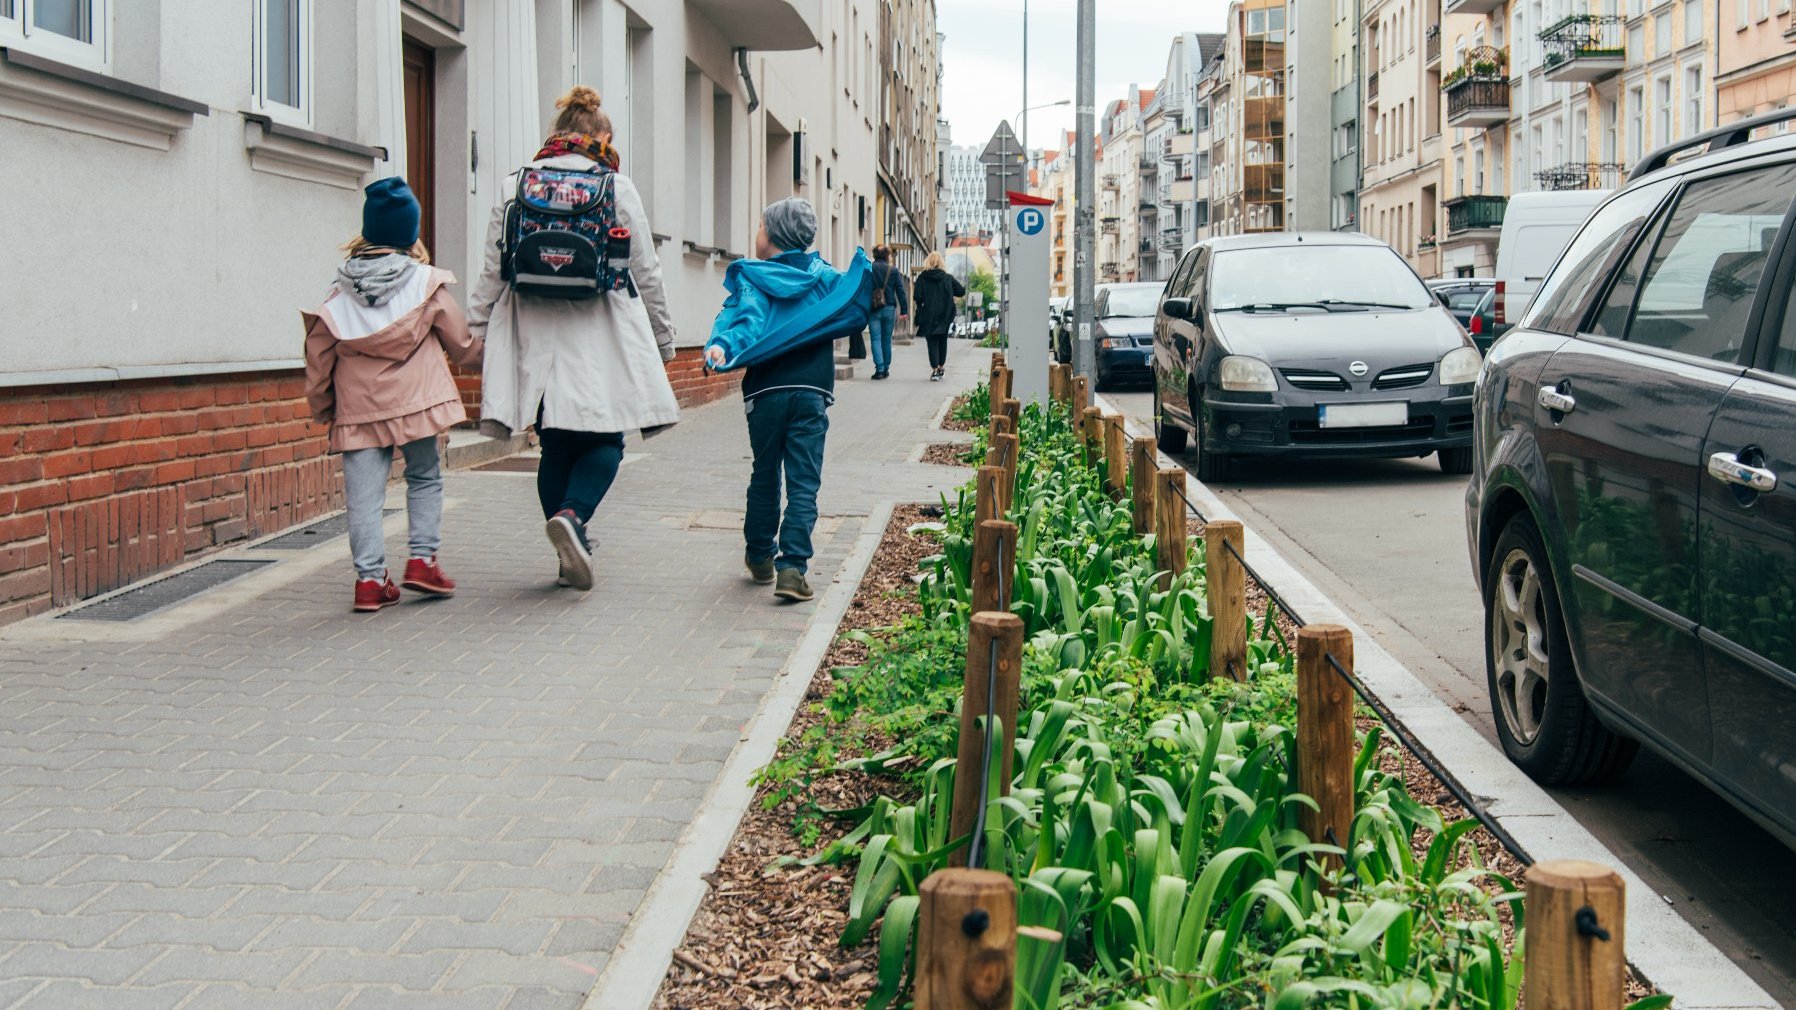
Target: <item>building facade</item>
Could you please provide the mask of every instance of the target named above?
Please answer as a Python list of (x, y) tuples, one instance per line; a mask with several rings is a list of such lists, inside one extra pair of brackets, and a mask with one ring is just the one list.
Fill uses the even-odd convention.
[(1300, 3), (1290, 0), (1286, 11), (1287, 39), (1285, 148), (1288, 158), (1286, 177), (1286, 223), (1291, 231), (1325, 231), (1331, 226), (1333, 165), (1330, 158), (1296, 156), (1299, 151), (1320, 151), (1334, 125), (1332, 116), (1334, 31), (1331, 2)]
[(1361, 108), (1360, 73), (1360, 34), (1361, 0), (1332, 0), (1330, 128), (1330, 229), (1346, 231), (1358, 231), (1358, 192), (1361, 180), (1360, 122)]
[(1360, 230), (1391, 244), (1425, 278), (1440, 273), (1438, 219), (1444, 146), (1442, 135), (1439, 0), (1370, 0), (1364, 4), (1361, 19), (1363, 121), (1366, 126), (1359, 204)]
[(878, 7), (881, 44), (878, 49), (882, 93), (876, 117), (867, 121), (876, 132), (878, 157), (878, 191), (874, 217), (877, 242), (891, 246), (897, 268), (913, 273), (920, 271), (923, 258), (933, 249), (937, 233), (937, 125), (941, 112), (940, 93), (942, 70), (934, 0), (884, 0)]
[(1792, 17), (1791, 0), (1738, 0), (1723, 5), (1722, 16), (1734, 18), (1733, 31), (1720, 30), (1717, 57), (1717, 125), (1768, 112), (1783, 110), (1796, 98), (1796, 18)]
[(955, 146), (947, 149), (943, 156), (942, 196), (939, 211), (948, 238), (969, 237), (995, 241), (1002, 222), (1002, 211), (987, 208), (986, 169), (980, 160), (981, 147)]
[[(600, 88), (625, 165), (644, 196), (679, 333), (673, 382), (688, 404), (728, 392), (727, 380), (703, 375), (698, 360), (730, 261), (750, 253), (761, 206), (797, 193), (819, 206), (819, 250), (838, 263), (875, 236), (870, 209), (881, 189), (875, 123), (882, 125), (881, 10), (872, 0), (823, 5), (801, 0), (290, 0), (222, 7), (87, 0), (57, 32), (20, 22), (18, 4), (0, 3), (0, 171), (41, 198), (0, 204), (0, 233), (36, 236), (38, 253), (0, 281), (10, 325), (0, 332), (0, 439), (10, 450), (0, 462), (0, 623), (94, 596), (220, 547), (259, 537), (341, 506), (341, 477), (304, 405), (298, 310), (318, 303), (359, 220), (362, 185), (380, 176), (405, 175), (424, 204), (423, 233), (436, 261), (470, 284), (480, 264), (490, 210), (506, 197), (505, 178), (540, 147), (557, 96), (576, 81)], [(68, 228), (70, 206), (106, 224), (109, 271), (104, 286), (66, 265), (90, 256), (93, 229)], [(923, 228), (933, 223), (933, 169), (899, 184)], [(84, 174), (81, 194), (60, 194), (69, 161), (106, 167), (104, 183)], [(923, 88), (903, 118), (935, 126), (933, 91)], [(478, 399), (478, 377), (463, 377), (469, 400)], [(906, 74), (933, 82), (933, 65)]]

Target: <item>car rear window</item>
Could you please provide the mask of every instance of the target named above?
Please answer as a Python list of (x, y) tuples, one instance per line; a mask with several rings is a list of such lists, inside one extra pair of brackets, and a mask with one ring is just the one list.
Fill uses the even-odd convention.
[(1469, 289), (1471, 290), (1450, 291), (1446, 293), (1446, 299), (1449, 307), (1454, 310), (1469, 311), (1474, 310), (1483, 298), (1487, 289)]
[[(1596, 290), (1600, 289), (1677, 179), (1669, 178), (1619, 194), (1603, 204), (1582, 228), (1544, 282), (1522, 326), (1569, 335), (1575, 334)], [(1523, 261), (1519, 268), (1526, 274), (1540, 267)]]

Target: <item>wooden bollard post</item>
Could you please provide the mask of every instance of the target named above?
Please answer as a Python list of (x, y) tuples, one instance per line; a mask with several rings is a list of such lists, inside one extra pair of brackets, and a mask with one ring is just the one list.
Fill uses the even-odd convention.
[(1072, 415), (1075, 421), (1083, 417), (1085, 411), (1090, 405), (1089, 378), (1083, 375), (1075, 375), (1072, 380)]
[(988, 444), (999, 435), (1011, 432), (1011, 422), (1008, 416), (995, 412), (989, 420)]
[(1014, 588), (1017, 524), (1001, 520), (988, 520), (979, 524), (976, 529), (972, 574), (972, 609), (974, 613), (989, 612), (1008, 612)]
[(976, 525), (992, 519), (1002, 519), (1006, 513), (1002, 506), (1001, 491), (1004, 475), (1003, 468), (989, 465), (980, 467), (977, 472), (975, 492), (976, 500)]
[(1527, 945), (1524, 990), (1526, 1010), (1606, 1010), (1624, 1005), (1625, 965), (1625, 885), (1619, 874), (1600, 864), (1578, 860), (1550, 860), (1533, 865), (1526, 873)]
[(1056, 363), (1051, 366), (1050, 375), (1050, 396), (1054, 401), (1063, 403), (1070, 401), (1070, 389), (1066, 365)]
[[(1339, 625), (1310, 625), (1298, 630), (1297, 685), (1298, 789), (1316, 802), (1318, 808), (1300, 807), (1300, 826), (1312, 843), (1347, 846), (1354, 813), (1353, 769), (1355, 754), (1352, 687), (1328, 661), (1330, 655), (1344, 670), (1353, 671), (1353, 646), (1351, 632)], [(1340, 866), (1342, 861), (1330, 856), (1329, 865)], [(1534, 907), (1529, 906), (1531, 928), (1534, 924)]]
[[(1003, 736), (997, 752), (1000, 795), (1007, 795), (1011, 781), (1023, 638), (1023, 621), (1013, 613), (975, 612), (971, 619), (965, 671), (950, 837), (957, 839), (971, 834), (985, 800), (985, 781), (980, 777), (985, 758), (984, 734), (978, 722), (987, 714), (988, 680), (994, 688), (990, 710), (1001, 722)], [(950, 856), (951, 865), (967, 865), (967, 849), (963, 847)], [(995, 641), (997, 666), (990, 665)]]
[(1009, 381), (1007, 380), (1006, 398), (1002, 402), (1002, 413), (1010, 419), (1012, 432), (1020, 432), (1020, 424), (1021, 404), (1019, 399), (1009, 395)]
[(1176, 467), (1159, 469), (1156, 477), (1155, 529), (1158, 553), (1157, 568), (1169, 574), (1163, 578), (1162, 589), (1168, 588), (1172, 579), (1182, 573), (1186, 569), (1188, 546), (1187, 542), (1186, 507), (1180, 494), (1186, 475), (1185, 470)]
[(1144, 536), (1154, 530), (1155, 502), (1156, 491), (1155, 482), (1157, 443), (1155, 438), (1148, 436), (1135, 439), (1131, 446), (1130, 482), (1133, 506), (1133, 527), (1137, 535)]
[(1014, 500), (1016, 476), (1020, 445), (1019, 437), (1015, 434), (1007, 432), (998, 436), (993, 440), (992, 447), (997, 453), (995, 464), (1003, 470), (1000, 485), (1000, 496), (1001, 514), (1007, 514)]
[(1112, 497), (1120, 500), (1127, 491), (1127, 459), (1125, 451), (1126, 432), (1122, 416), (1114, 413), (1104, 415), (1102, 427), (1107, 485)]
[(1213, 627), (1209, 672), (1211, 677), (1229, 677), (1238, 681), (1246, 680), (1246, 571), (1236, 554), (1244, 551), (1244, 527), (1239, 521), (1216, 519), (1206, 524), (1204, 536), (1206, 555), (1206, 587)]
[(1087, 465), (1094, 465), (1102, 446), (1101, 439), (1101, 410), (1096, 407), (1086, 407), (1081, 415), (1079, 433), (1081, 444), (1084, 450)]
[(1008, 875), (988, 870), (948, 869), (931, 874), (919, 887), (917, 956), (914, 986), (914, 1006), (920, 1010), (1006, 1010), (1012, 1007), (1016, 956), (1017, 887)]

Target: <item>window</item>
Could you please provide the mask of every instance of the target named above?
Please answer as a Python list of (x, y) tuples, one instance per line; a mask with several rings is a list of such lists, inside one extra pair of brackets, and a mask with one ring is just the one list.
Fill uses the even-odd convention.
[(109, 0), (0, 0), (0, 44), (9, 44), (83, 67), (106, 70), (109, 62), (107, 32)]
[(310, 93), (311, 89), (311, 0), (256, 0), (254, 23), (255, 47), (253, 69), (253, 91), (258, 109), (273, 118), (309, 123), (311, 111)]
[(1666, 179), (1639, 189), (1627, 191), (1601, 206), (1575, 237), (1545, 279), (1523, 325), (1527, 327), (1570, 335), (1576, 331), (1592, 294), (1610, 274), (1614, 264), (1629, 246), (1676, 180)]
[(1485, 191), (1485, 152), (1477, 149), (1474, 153), (1474, 193), (1482, 195)]
[(1655, 79), (1654, 85), (1655, 103), (1655, 118), (1653, 139), (1654, 145), (1663, 145), (1671, 140), (1672, 89), (1670, 75), (1663, 75)]
[(1684, 0), (1683, 10), (1684, 18), (1683, 44), (1687, 46), (1697, 43), (1703, 36), (1703, 13), (1701, 0)]
[(1618, 153), (1618, 101), (1611, 99), (1604, 102), (1602, 109), (1602, 160), (1606, 163), (1613, 163), (1617, 161)]
[(1644, 115), (1644, 88), (1637, 85), (1629, 88), (1629, 163), (1636, 163), (1643, 157), (1645, 124)]
[(1687, 138), (1701, 131), (1703, 124), (1703, 78), (1701, 66), (1693, 64), (1684, 69), (1684, 114), (1683, 133)]
[[(1745, 340), (1747, 320), (1770, 252), (1796, 185), (1796, 165), (1786, 164), (1694, 182), (1685, 189), (1656, 243), (1624, 334), (1626, 341), (1728, 364), (1738, 363)], [(1620, 314), (1625, 285), (1618, 285), (1617, 294), (1604, 309), (1605, 325), (1612, 327)]]
[(1737, 27), (1744, 28), (1749, 24), (1750, 16), (1750, 0), (1736, 0)]
[(1660, 57), (1672, 51), (1672, 18), (1667, 8), (1667, 13), (1658, 16), (1655, 21), (1655, 42), (1654, 57)]

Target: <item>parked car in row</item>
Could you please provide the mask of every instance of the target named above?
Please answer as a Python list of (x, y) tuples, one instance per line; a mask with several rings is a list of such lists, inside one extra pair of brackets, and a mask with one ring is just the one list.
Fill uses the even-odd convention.
[(1444, 278), (1426, 282), (1429, 288), (1462, 326), (1469, 329), (1474, 310), (1480, 302), (1495, 287), (1495, 281), (1487, 278)]
[(1496, 322), (1495, 309), (1496, 291), (1494, 285), (1482, 297), (1472, 311), (1465, 325), (1468, 332), (1481, 353), (1488, 354), (1490, 348), (1497, 338), (1510, 329), (1513, 324)]
[(1147, 385), (1152, 382), (1153, 341), (1155, 321), (1164, 284), (1160, 282), (1099, 284), (1094, 291), (1093, 311), (1094, 321), (1092, 333), (1095, 370), (1094, 379), (1097, 389), (1110, 389), (1123, 382)]
[(1682, 767), (1787, 841), (1796, 844), (1796, 310), (1791, 303), (1796, 271), (1796, 135), (1752, 141), (1753, 130), (1796, 117), (1792, 109), (1730, 124), (1652, 154), (1590, 218), (1547, 276), (1525, 318), (1493, 347), (1475, 398), (1475, 471), (1464, 500), (1471, 559), (1484, 596), (1488, 686), (1499, 740), (1512, 761), (1546, 784), (1598, 781), (1620, 774), (1641, 743)]
[(1468, 473), (1471, 465), (1472, 395), (1481, 360), (1469, 337), (1398, 253), (1382, 242), (1359, 234), (1328, 232), (1274, 234), (1208, 239), (1187, 252), (1172, 275), (1154, 325), (1154, 414), (1161, 447), (1176, 454), (1190, 441), (1200, 480), (1225, 479), (1236, 457), (1333, 456), (1390, 457), (1438, 455), (1441, 468), (1448, 473)]

